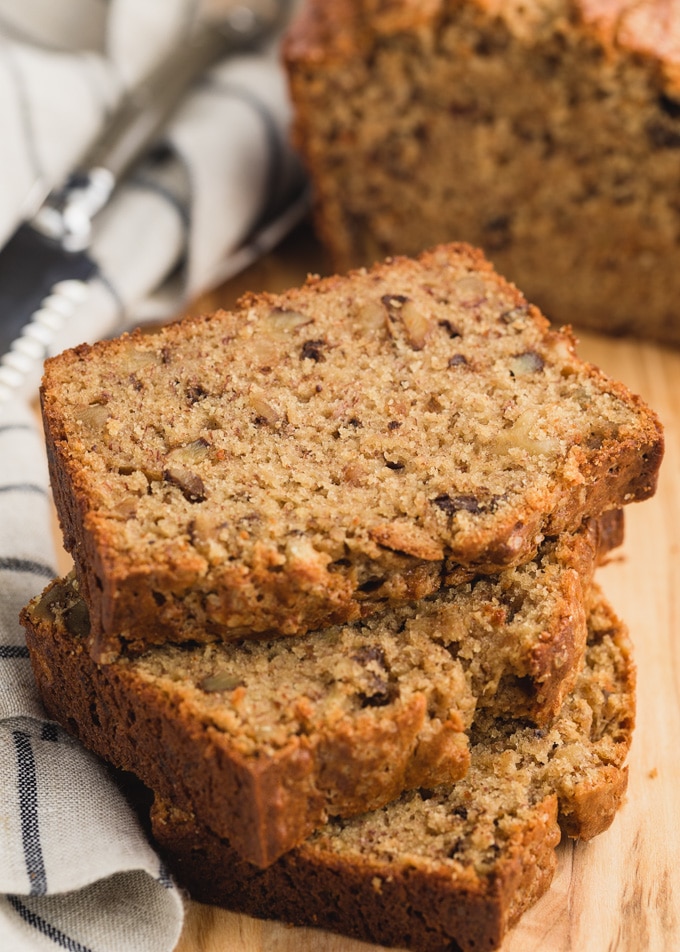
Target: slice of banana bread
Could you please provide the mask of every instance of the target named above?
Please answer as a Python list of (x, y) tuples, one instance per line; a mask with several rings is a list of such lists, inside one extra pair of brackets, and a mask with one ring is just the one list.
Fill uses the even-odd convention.
[(396, 253), (414, 253), (439, 241), (464, 240), (484, 248), (497, 267), (554, 321), (586, 326), (605, 332), (631, 332), (680, 345), (680, 272), (674, 265), (680, 251), (680, 181), (677, 171), (680, 138), (680, 4), (666, 0), (426, 0), (309, 0), (287, 43), (287, 59), (296, 114), (297, 139), (314, 183), (319, 234), (331, 251), (335, 268), (345, 269)]
[(196, 899), (264, 918), (317, 927), (416, 952), (476, 952), (498, 948), (509, 927), (549, 886), (555, 866), (555, 848), (560, 838), (558, 820), (569, 835), (587, 839), (608, 828), (627, 788), (626, 759), (634, 723), (634, 669), (625, 628), (602, 600), (592, 609), (586, 665), (559, 718), (549, 730), (539, 730), (510, 721), (487, 721), (473, 738), (471, 767), (466, 777), (451, 787), (410, 792), (380, 810), (346, 821), (333, 821), (264, 872), (240, 861), (230, 845), (170, 802), (157, 799), (151, 814), (155, 839), (172, 872)]
[(153, 642), (227, 640), (263, 633), (284, 636), (356, 619), (389, 603), (418, 599), (445, 585), (527, 562), (544, 537), (575, 530), (585, 517), (652, 495), (662, 452), (661, 425), (639, 399), (576, 356), (570, 333), (550, 331), (544, 318), (474, 250), (458, 245), (439, 247), (415, 259), (400, 258), (350, 276), (315, 279), (282, 295), (247, 296), (238, 311), (182, 321), (154, 335), (136, 334), (71, 350), (47, 363), (41, 398), (56, 507), (91, 615), (93, 656), (102, 663)]
[(254, 863), (266, 866), (333, 815), (345, 816), (377, 808), (411, 787), (435, 786), (464, 776), (469, 763), (467, 736), (476, 707), (524, 715), (543, 725), (550, 722), (578, 673), (586, 643), (585, 598), (602, 534), (595, 523), (577, 535), (549, 545), (528, 565), (451, 589), (415, 605), (398, 606), (355, 623), (291, 639), (257, 640), (201, 646), (159, 646), (140, 656), (100, 666), (87, 653), (88, 617), (73, 578), (54, 583), (22, 613), (36, 676), (47, 710), (100, 756), (140, 777), (147, 785), (191, 809)]

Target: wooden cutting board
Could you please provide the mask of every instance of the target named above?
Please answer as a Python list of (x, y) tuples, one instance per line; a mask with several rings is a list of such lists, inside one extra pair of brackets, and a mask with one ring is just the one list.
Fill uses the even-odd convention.
[[(638, 669), (638, 720), (631, 757), (628, 800), (609, 831), (590, 843), (561, 845), (557, 873), (550, 891), (523, 919), (505, 941), (502, 952), (674, 952), (680, 945), (680, 353), (645, 343), (610, 339), (582, 333), (580, 353), (644, 397), (658, 413), (666, 430), (666, 454), (656, 497), (626, 510), (626, 543), (598, 576), (617, 613), (628, 623), (635, 646)], [(322, 932), (258, 921), (187, 901), (186, 925), (176, 952), (362, 952), (380, 948)], [(214, 294), (198, 302), (192, 311), (228, 306), (245, 290), (277, 290), (299, 283), (309, 271), (324, 270), (324, 262), (307, 229), (299, 230), (281, 249)]]

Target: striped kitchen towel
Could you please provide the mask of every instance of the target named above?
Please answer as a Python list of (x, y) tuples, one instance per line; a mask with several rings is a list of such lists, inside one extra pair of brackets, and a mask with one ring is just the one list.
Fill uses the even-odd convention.
[(33, 413), (24, 401), (15, 400), (0, 425), (0, 701), (0, 948), (5, 952), (61, 948), (77, 952), (102, 952), (110, 950), (169, 952), (177, 943), (182, 923), (182, 899), (148, 843), (132, 810), (104, 768), (60, 727), (46, 719), (33, 682), (28, 654), (18, 616), (21, 609), (55, 574), (55, 557), (50, 530), (50, 498), (43, 443)]
[[(168, 128), (96, 220), (90, 252), (98, 268), (85, 287), (68, 289), (69, 314), (52, 314), (30, 366), (23, 368), (21, 384), (6, 388), (0, 411), (0, 951), (56, 949), (84, 952), (171, 952), (179, 938), (183, 917), (182, 898), (148, 843), (132, 810), (105, 768), (45, 715), (34, 685), (18, 612), (56, 573), (48, 476), (34, 405), (43, 357), (66, 347), (110, 335), (146, 319), (162, 319), (180, 311), (185, 300), (233, 274), (275, 244), (307, 209), (306, 187), (299, 165), (288, 144), (289, 106), (275, 45), (233, 55), (213, 68), (187, 97)], [(245, 19), (252, 4), (218, 0), (54, 0), (0, 1), (0, 246), (15, 231), (31, 190), (56, 185), (100, 131), (121, 95), (181, 41), (196, 16), (218, 16), (222, 7), (239, 8)]]
[[(235, 273), (275, 245), (307, 210), (307, 188), (301, 166), (289, 143), (290, 106), (275, 35), (256, 50), (230, 55), (210, 69), (186, 96), (163, 133), (94, 220), (88, 255), (97, 268), (92, 279), (64, 290), (54, 304), (50, 296), (20, 350), (0, 359), (0, 412), (10, 390), (30, 397), (36, 390), (44, 357), (72, 345), (112, 335), (147, 320), (160, 321), (178, 313), (186, 302)], [(202, 0), (62, 0), (57, 14), (52, 0), (34, 0), (25, 4), (0, 0), (0, 233), (0, 244), (13, 234), (32, 196), (58, 186), (86, 147), (97, 139), (111, 110), (157, 66), (158, 56), (171, 56), (206, 4), (213, 19), (222, 5), (231, 11), (263, 8), (260, 20), (270, 22), (277, 0)], [(77, 24), (82, 32), (82, 48), (76, 47)], [(288, 0), (278, 0), (283, 10), (289, 10)], [(47, 28), (53, 31), (48, 45)]]

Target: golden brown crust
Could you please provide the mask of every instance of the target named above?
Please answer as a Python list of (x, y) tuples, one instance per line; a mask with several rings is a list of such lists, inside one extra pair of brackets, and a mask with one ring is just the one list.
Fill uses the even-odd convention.
[(560, 818), (560, 824), (565, 834), (573, 838), (589, 840), (608, 829), (612, 822), (612, 818), (624, 802), (628, 783), (628, 767), (607, 766), (602, 772), (602, 776), (594, 783), (587, 782), (576, 786), (571, 804), (563, 809)]
[(680, 10), (674, 0), (577, 0), (576, 6), (586, 26), (595, 30), (602, 45), (611, 55), (618, 50), (629, 52), (650, 60), (661, 72), (670, 92), (672, 88), (680, 91)]
[(570, 332), (550, 332), (544, 317), (498, 276), (479, 252), (454, 244), (343, 277), (310, 280), (305, 287), (279, 295), (250, 296), (241, 312), (191, 319), (150, 338), (139, 334), (68, 352), (47, 363), (42, 399), (50, 469), (57, 511), (92, 617), (92, 652), (99, 661), (110, 662), (120, 651), (173, 640), (234, 640), (257, 633), (289, 635), (358, 619), (388, 603), (422, 597), (479, 572), (489, 574), (531, 560), (543, 536), (576, 530), (584, 518), (652, 494), (663, 448), (660, 424), (642, 402), (576, 357)]
[(357, 35), (358, 13), (351, 4), (344, 2), (328, 4), (305, 3), (300, 7), (294, 20), (294, 25), (285, 36), (283, 57), (293, 60), (301, 58), (308, 62), (325, 61), (336, 50), (339, 56), (347, 55), (356, 49)]
[[(519, 7), (511, 0), (469, 0), (490, 17), (499, 17), (520, 35), (528, 28), (562, 20), (571, 16), (586, 33), (596, 38), (606, 55), (611, 58), (622, 53), (641, 55), (654, 63), (670, 84), (677, 85), (680, 74), (680, 12), (673, 0), (559, 0), (534, 6), (536, 10), (525, 19), (523, 5)], [(441, 0), (341, 0), (333, 4), (314, 0), (305, 4), (289, 30), (284, 43), (284, 58), (292, 70), (299, 69), (302, 63), (313, 64), (334, 55), (345, 56), (356, 54), (369, 36), (405, 33), (426, 26), (435, 31), (441, 17), (461, 3)]]

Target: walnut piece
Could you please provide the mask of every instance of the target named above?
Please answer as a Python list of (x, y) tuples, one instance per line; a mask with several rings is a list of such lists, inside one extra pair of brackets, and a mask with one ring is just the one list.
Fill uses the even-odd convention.
[(258, 388), (253, 387), (248, 395), (249, 402), (256, 415), (256, 421), (260, 422), (264, 422), (270, 425), (274, 425), (281, 420), (281, 415), (277, 409), (265, 398), (263, 391)]
[(232, 674), (228, 671), (222, 671), (203, 679), (200, 684), (200, 688), (207, 693), (211, 693), (225, 691), (233, 691), (244, 683), (242, 679)]
[(163, 478), (180, 489), (185, 498), (192, 503), (205, 501), (206, 495), (206, 489), (201, 477), (191, 470), (180, 464), (174, 464), (166, 467), (163, 473)]
[(110, 411), (105, 404), (97, 403), (81, 407), (75, 410), (74, 416), (89, 429), (98, 431), (103, 429), (110, 415)]
[(403, 295), (386, 295), (381, 298), (390, 319), (388, 327), (393, 335), (396, 328), (393, 326), (400, 324), (403, 328), (410, 346), (415, 350), (422, 349), (432, 329), (432, 322), (429, 317), (421, 311), (411, 299)]
[(544, 366), (544, 360), (537, 352), (529, 350), (512, 357), (510, 361), (510, 371), (513, 376), (517, 377), (528, 376), (543, 370)]
[(262, 326), (270, 338), (274, 340), (283, 340), (289, 338), (295, 331), (304, 326), (313, 323), (313, 320), (297, 311), (280, 308), (272, 308), (267, 315), (262, 318)]

